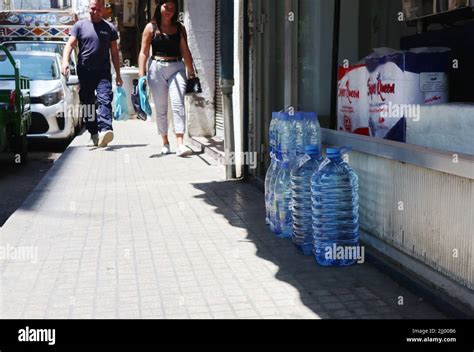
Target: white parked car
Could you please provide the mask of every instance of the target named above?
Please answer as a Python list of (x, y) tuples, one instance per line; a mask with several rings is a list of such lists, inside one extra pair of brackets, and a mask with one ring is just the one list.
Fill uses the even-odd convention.
[[(17, 63), (21, 75), (28, 77), (30, 80), (30, 86), (32, 121), (28, 134), (28, 138), (42, 138), (64, 140), (72, 139), (78, 131), (82, 128), (82, 121), (80, 118), (80, 113), (78, 87), (78, 76), (69, 76), (68, 80), (60, 73), (61, 61), (61, 56), (56, 53), (40, 51), (12, 51), (11, 53)], [(10, 75), (12, 68), (4, 62), (0, 62), (0, 71)], [(3, 84), (9, 83), (0, 81), (0, 90)]]

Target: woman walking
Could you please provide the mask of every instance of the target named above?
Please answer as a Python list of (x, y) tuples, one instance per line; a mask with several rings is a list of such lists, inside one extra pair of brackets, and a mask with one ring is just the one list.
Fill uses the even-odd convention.
[[(184, 104), (187, 80), (186, 68), (190, 79), (195, 77), (193, 61), (187, 42), (187, 36), (186, 29), (178, 20), (177, 0), (158, 0), (158, 5), (152, 20), (145, 28), (142, 37), (142, 43), (139, 58), (139, 77), (147, 76), (147, 81), (152, 93), (156, 108), (158, 129), (163, 141), (162, 154), (170, 154), (170, 148), (168, 133), (168, 97), (170, 97), (177, 144), (177, 156), (184, 156), (191, 151), (184, 145), (184, 136), (186, 129), (186, 120)], [(149, 61), (150, 47), (152, 52), (152, 56)]]

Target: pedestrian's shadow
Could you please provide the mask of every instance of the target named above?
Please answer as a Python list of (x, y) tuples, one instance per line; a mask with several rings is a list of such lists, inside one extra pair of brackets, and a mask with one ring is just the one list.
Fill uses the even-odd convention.
[(112, 152), (123, 149), (141, 148), (145, 148), (149, 146), (148, 144), (138, 144), (134, 145), (112, 145), (105, 148), (103, 148), (96, 146), (88, 146), (88, 150), (91, 151), (101, 150), (105, 151)]
[(149, 158), (152, 159), (162, 158), (171, 157), (173, 156), (176, 157), (176, 153), (163, 154), (159, 153), (161, 154), (155, 154), (150, 156)]
[[(171, 153), (165, 155), (163, 154), (155, 154), (150, 156), (149, 158), (152, 159), (163, 158), (170, 157), (174, 157), (176, 158), (177, 156), (175, 152), (171, 152)], [(184, 156), (179, 157), (183, 159), (188, 159), (193, 157), (194, 156), (199, 156), (203, 154), (204, 153), (200, 152), (199, 152), (194, 151), (190, 152)]]
[(145, 148), (149, 146), (149, 144), (136, 144), (132, 145), (111, 145), (104, 149), (107, 151), (114, 151), (124, 149), (141, 148)]

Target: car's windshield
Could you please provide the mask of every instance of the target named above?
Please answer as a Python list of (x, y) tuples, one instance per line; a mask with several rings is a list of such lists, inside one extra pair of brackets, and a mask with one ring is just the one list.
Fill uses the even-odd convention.
[[(3, 44), (9, 51), (37, 51), (57, 53), (62, 56), (66, 43), (56, 43), (41, 41), (34, 41), (30, 42), (7, 42)], [(69, 62), (71, 67), (71, 74), (75, 74), (75, 64), (73, 58), (74, 55), (71, 55)]]
[[(60, 78), (60, 72), (55, 58), (50, 56), (16, 55), (13, 52), (12, 55), (18, 66), (20, 71), (20, 75), (28, 77), (31, 80), (56, 80)], [(0, 73), (7, 75), (14, 75), (14, 70), (9, 60), (5, 60), (5, 54), (0, 61)]]

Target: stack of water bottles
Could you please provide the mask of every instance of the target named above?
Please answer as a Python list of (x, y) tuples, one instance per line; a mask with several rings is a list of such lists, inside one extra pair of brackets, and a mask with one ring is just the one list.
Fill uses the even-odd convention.
[(359, 238), (358, 229), (358, 177), (342, 158), (345, 149), (327, 149), (327, 159), (321, 158), (321, 129), (315, 113), (296, 112), (292, 114), (285, 111), (273, 114), (270, 129), (270, 149), (271, 163), (265, 181), (266, 221), (275, 235), (281, 238), (291, 238), (296, 248), (306, 255), (315, 255), (316, 261), (322, 266), (342, 266), (354, 264), (355, 260), (341, 257), (334, 252), (341, 248), (357, 246)]
[(272, 230), (278, 237), (285, 238), (293, 238), (293, 213), (291, 179), (291, 170), (298, 164), (298, 160), (305, 155), (305, 145), (316, 145), (320, 147), (321, 143), (321, 128), (316, 114), (314, 113), (281, 111), (273, 114), (270, 126), (270, 149), (271, 163), (266, 175), (265, 184), (266, 214), (266, 220)]

